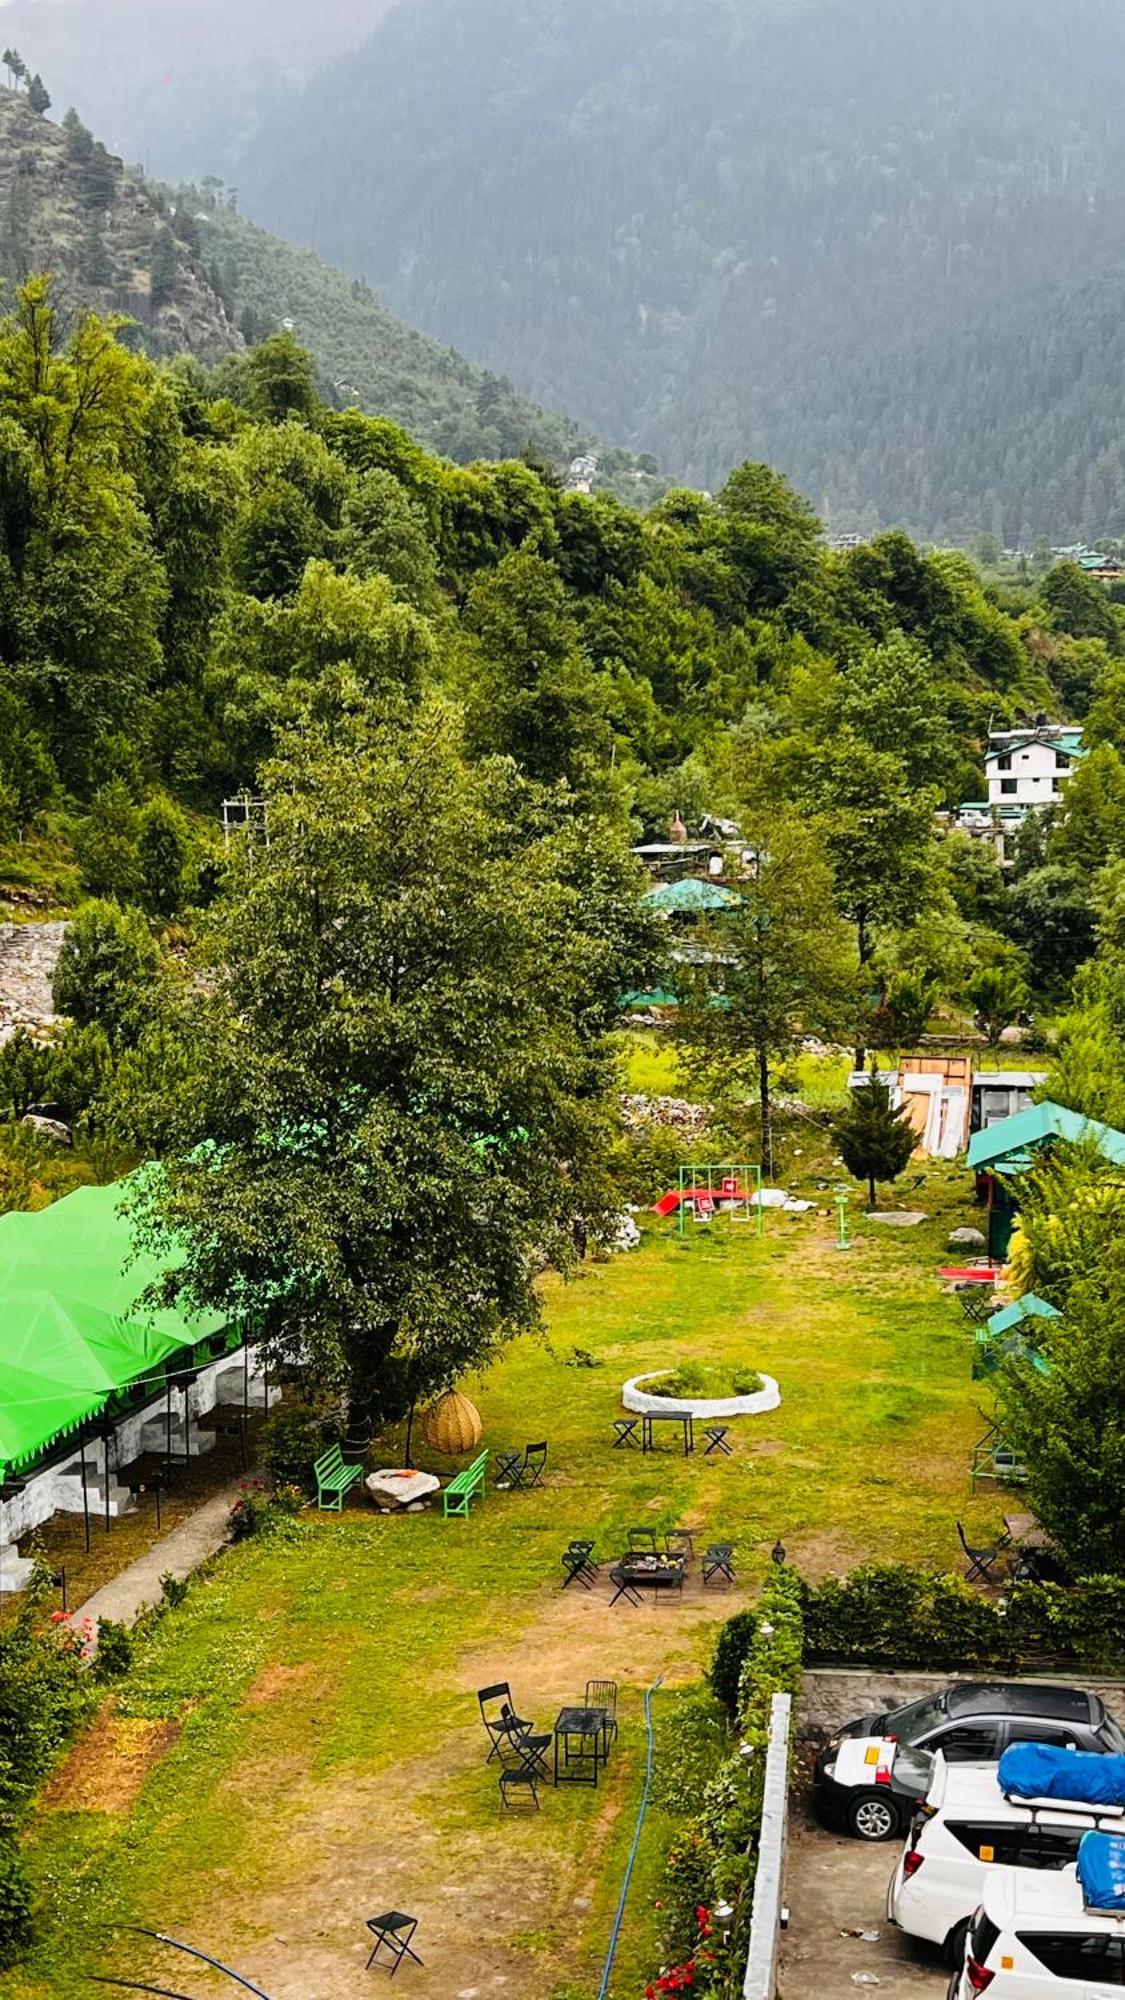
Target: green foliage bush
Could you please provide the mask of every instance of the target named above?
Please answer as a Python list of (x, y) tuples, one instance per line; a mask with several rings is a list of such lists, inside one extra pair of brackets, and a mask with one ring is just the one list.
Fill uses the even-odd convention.
[(94, 1658), (93, 1672), (97, 1680), (105, 1682), (120, 1678), (128, 1672), (132, 1664), (134, 1649), (133, 1635), (125, 1624), (111, 1619), (100, 1619), (98, 1623), (97, 1648)]
[(746, 1366), (711, 1366), (703, 1363), (685, 1362), (670, 1372), (651, 1379), (645, 1386), (647, 1394), (666, 1398), (719, 1399), (756, 1394), (763, 1386), (761, 1374)]
[[(801, 1587), (806, 1661), (844, 1662), (855, 1660), (875, 1665), (956, 1667), (999, 1666), (1011, 1671), (1046, 1657), (1095, 1669), (1120, 1669), (1125, 1660), (1125, 1580), (1109, 1577), (1086, 1578), (1074, 1585), (1020, 1583), (1002, 1603), (988, 1600), (955, 1576), (919, 1571), (904, 1565), (865, 1565), (845, 1576)], [(750, 1637), (733, 1619), (723, 1632), (722, 1691), (729, 1692), (736, 1659)]]
[(67, 929), (56, 966), (52, 992), (56, 1009), (80, 1027), (100, 1025), (113, 1047), (135, 1041), (155, 998), (160, 967), (159, 950), (141, 913), (107, 901), (92, 901), (83, 906)]
[(277, 1484), (296, 1486), (308, 1495), (315, 1492), (314, 1464), (326, 1448), (340, 1436), (340, 1425), (333, 1412), (324, 1407), (308, 1403), (286, 1401), (270, 1414), (262, 1426), (258, 1459), (265, 1473)]
[(0, 1834), (0, 1969), (5, 1969), (17, 1963), (30, 1944), (32, 1932), (32, 1897), (30, 1881), (18, 1842), (8, 1831)]

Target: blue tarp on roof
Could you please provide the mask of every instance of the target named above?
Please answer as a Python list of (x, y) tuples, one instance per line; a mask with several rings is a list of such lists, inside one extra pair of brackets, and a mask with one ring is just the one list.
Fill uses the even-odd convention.
[(1038, 1743), (1020, 1743), (1005, 1750), (998, 1764), (998, 1781), (1005, 1796), (1026, 1799), (1051, 1799), (1107, 1806), (1125, 1806), (1125, 1756), (1097, 1754)]
[(1087, 1909), (1125, 1914), (1125, 1834), (1091, 1830), (1084, 1834), (1079, 1846), (1076, 1872)]
[(972, 1135), (967, 1159), (972, 1169), (1018, 1173), (1029, 1170), (1037, 1148), (1058, 1138), (1076, 1144), (1091, 1144), (1111, 1163), (1125, 1166), (1125, 1133), (1046, 1100)]

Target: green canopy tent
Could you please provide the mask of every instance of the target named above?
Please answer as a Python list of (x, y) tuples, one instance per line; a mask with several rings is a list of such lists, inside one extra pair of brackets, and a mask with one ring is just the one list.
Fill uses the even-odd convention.
[(642, 900), (652, 908), (664, 914), (698, 915), (738, 907), (742, 899), (736, 893), (715, 882), (693, 878), (686, 878), (679, 881), (658, 884), (647, 892)]
[(122, 1209), (130, 1184), (125, 1182), (102, 1188), (84, 1188), (41, 1211), (0, 1216), (0, 1477), (29, 1464), (83, 1421), (142, 1384), (152, 1392), (167, 1376), (167, 1362), (228, 1328), (224, 1316), (213, 1313), (189, 1315), (178, 1308), (150, 1306), (143, 1294), (166, 1273), (167, 1264), (134, 1244), (131, 1222)]

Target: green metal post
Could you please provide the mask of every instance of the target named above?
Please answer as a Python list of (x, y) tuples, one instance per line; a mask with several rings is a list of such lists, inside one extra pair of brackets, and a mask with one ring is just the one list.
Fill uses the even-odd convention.
[(842, 1251), (850, 1249), (851, 1244), (848, 1232), (847, 1210), (849, 1197), (846, 1189), (838, 1188), (835, 1197), (837, 1212), (837, 1234), (836, 1249)]

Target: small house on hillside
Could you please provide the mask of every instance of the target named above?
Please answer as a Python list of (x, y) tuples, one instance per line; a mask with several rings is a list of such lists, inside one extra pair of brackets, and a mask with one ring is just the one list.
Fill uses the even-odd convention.
[(1075, 767), (1085, 753), (1082, 728), (1068, 724), (1055, 724), (1038, 717), (1034, 723), (1016, 729), (991, 731), (985, 761), (987, 798), (962, 803), (955, 819), (958, 827), (974, 836), (991, 839), (1003, 861), (1005, 837), (1016, 835), (1030, 812), (1059, 803)]

